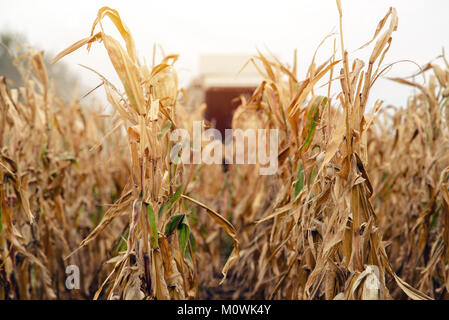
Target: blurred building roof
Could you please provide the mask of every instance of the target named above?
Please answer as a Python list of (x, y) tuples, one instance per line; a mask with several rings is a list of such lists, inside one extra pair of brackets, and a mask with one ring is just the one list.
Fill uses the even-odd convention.
[(199, 81), (204, 88), (213, 87), (257, 87), (260, 83), (262, 79), (257, 70), (251, 62), (247, 63), (251, 57), (251, 55), (236, 54), (234, 55), (225, 55), (216, 54), (212, 55), (200, 55), (199, 71), (200, 73)]

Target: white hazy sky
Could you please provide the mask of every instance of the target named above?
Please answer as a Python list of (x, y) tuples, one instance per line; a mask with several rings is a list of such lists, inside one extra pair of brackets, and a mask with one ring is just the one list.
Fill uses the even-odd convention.
[[(117, 9), (134, 36), (140, 57), (151, 60), (154, 43), (160, 44), (167, 53), (179, 53), (180, 57), (177, 67), (181, 85), (185, 87), (198, 71), (198, 61), (200, 54), (210, 53), (227, 54), (255, 54), (258, 47), (263, 53), (268, 49), (278, 55), (282, 61), (291, 63), (294, 48), (298, 49), (300, 79), (309, 64), (315, 49), (322, 39), (333, 30), (338, 32), (338, 12), (334, 0), (268, 1), (263, 0), (191, 1), (174, 0), (154, 1), (124, 1), (80, 0), (76, 1), (46, 0), (37, 1), (25, 0), (0, 0), (0, 31), (15, 31), (25, 34), (30, 43), (44, 50), (52, 56), (74, 42), (89, 35), (97, 10), (104, 5)], [(342, 0), (343, 9), (345, 45), (349, 53), (370, 39), (379, 21), (391, 5), (397, 9), (399, 18), (399, 28), (393, 37), (393, 43), (384, 63), (408, 59), (422, 65), (440, 54), (443, 46), (449, 51), (449, 0), (375, 0)], [(71, 71), (78, 73), (85, 84), (93, 87), (99, 82), (96, 76), (78, 66), (78, 63), (93, 67), (111, 79), (117, 80), (102, 45), (95, 45), (89, 54), (85, 49), (64, 58)], [(411, 89), (381, 78), (371, 94), (389, 103), (403, 106)], [(405, 76), (417, 71), (417, 67), (411, 63), (400, 63), (390, 71), (389, 76)], [(332, 49), (330, 44), (322, 48), (319, 62), (330, 56)], [(353, 53), (352, 58), (369, 56), (370, 48)], [(114, 35), (112, 27), (107, 29)]]

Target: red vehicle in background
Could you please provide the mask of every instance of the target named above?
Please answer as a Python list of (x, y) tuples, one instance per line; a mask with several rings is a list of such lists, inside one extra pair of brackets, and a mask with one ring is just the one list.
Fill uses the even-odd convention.
[(225, 133), (225, 129), (232, 129), (232, 122), (233, 112), (241, 103), (240, 96), (243, 95), (248, 99), (262, 80), (256, 69), (251, 63), (248, 63), (245, 68), (242, 68), (251, 56), (247, 55), (202, 55), (200, 58), (200, 75), (191, 84), (187, 89), (190, 99), (189, 108), (197, 108), (202, 103), (206, 103), (207, 107), (205, 113), (206, 120), (210, 121), (213, 126), (220, 131), (223, 138)]

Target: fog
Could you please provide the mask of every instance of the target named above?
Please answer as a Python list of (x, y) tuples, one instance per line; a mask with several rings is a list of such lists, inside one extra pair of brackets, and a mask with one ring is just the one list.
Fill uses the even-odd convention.
[[(338, 12), (334, 0), (308, 1), (241, 1), (229, 0), (224, 2), (212, 1), (59, 1), (54, 0), (32, 1), (17, 0), (11, 1), (0, 0), (0, 30), (23, 33), (31, 44), (45, 50), (50, 55), (54, 55), (72, 43), (89, 35), (97, 10), (104, 5), (117, 9), (134, 36), (140, 58), (151, 61), (154, 43), (162, 46), (166, 53), (179, 53), (180, 58), (176, 65), (181, 85), (185, 87), (198, 73), (199, 58), (200, 54), (256, 54), (258, 49), (265, 53), (272, 52), (279, 56), (282, 61), (291, 63), (294, 49), (298, 48), (299, 74), (302, 79), (317, 46), (326, 35), (333, 31), (338, 32)], [(386, 0), (370, 1), (342, 0), (345, 44), (352, 58), (369, 56), (370, 48), (360, 51), (352, 52), (372, 37), (378, 22), (392, 5), (397, 9), (399, 18), (399, 30), (394, 34), (392, 46), (383, 64), (407, 59), (422, 65), (440, 55), (443, 47), (449, 48), (449, 18), (449, 1)], [(116, 83), (119, 83), (102, 44), (95, 44), (89, 54), (84, 49), (64, 58), (71, 72), (76, 73), (87, 87), (95, 87), (99, 82), (98, 77), (77, 64), (83, 64), (94, 68)], [(396, 105), (404, 105), (411, 89), (381, 78), (370, 95)], [(418, 71), (417, 66), (409, 62), (402, 62), (394, 66), (387, 76), (405, 76)], [(320, 49), (318, 60), (322, 61), (331, 55), (333, 39)], [(117, 34), (109, 24), (106, 31)]]

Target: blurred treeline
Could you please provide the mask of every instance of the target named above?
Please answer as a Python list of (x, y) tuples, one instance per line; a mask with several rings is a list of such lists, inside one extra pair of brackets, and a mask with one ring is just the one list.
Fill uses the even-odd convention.
[[(27, 40), (25, 36), (21, 34), (9, 31), (4, 32), (0, 30), (0, 76), (4, 76), (9, 80), (8, 85), (22, 86), (23, 85), (20, 73), (14, 62), (16, 58), (27, 51)], [(53, 81), (57, 95), (61, 98), (67, 101), (72, 100), (76, 91), (81, 90), (79, 80), (75, 75), (71, 74), (67, 67), (64, 63), (59, 63), (52, 66), (50, 63), (52, 55), (46, 52), (44, 56), (49, 78)]]

